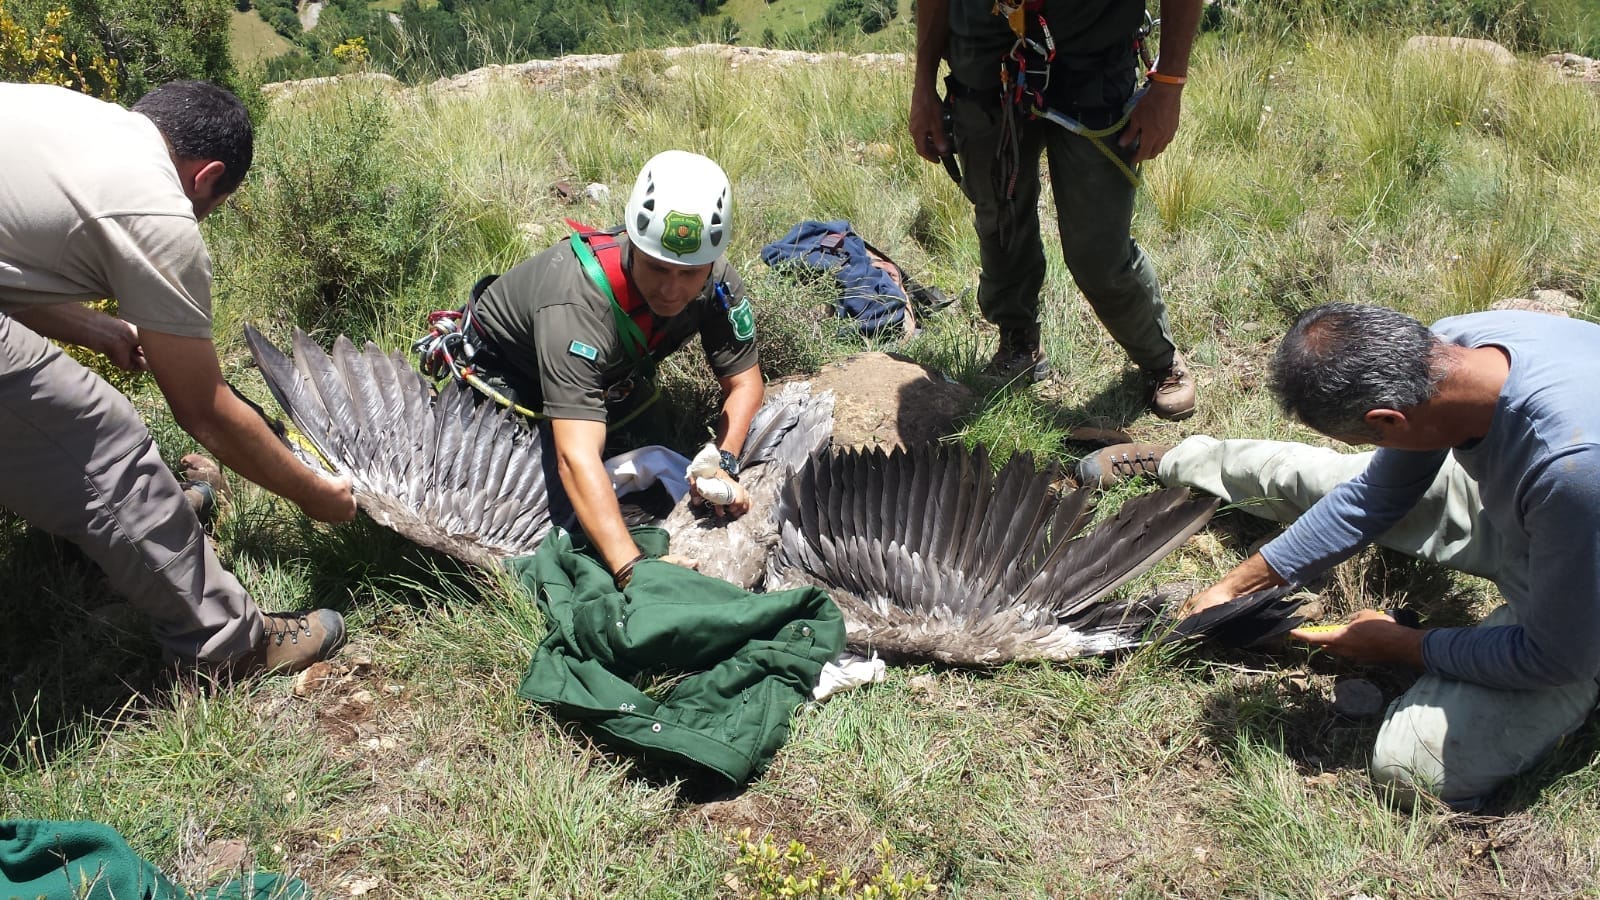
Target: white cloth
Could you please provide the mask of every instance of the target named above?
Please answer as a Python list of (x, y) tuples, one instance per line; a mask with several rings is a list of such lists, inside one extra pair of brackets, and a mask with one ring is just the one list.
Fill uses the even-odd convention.
[(886, 663), (875, 654), (865, 657), (846, 651), (834, 661), (824, 664), (819, 680), (812, 693), (815, 700), (823, 701), (834, 695), (866, 684), (883, 682), (886, 678)]
[(57, 86), (0, 84), (0, 312), (14, 312), (28, 307), (115, 298), (122, 318), (143, 329), (189, 337), (211, 337), (211, 261), (162, 134), (147, 117)]
[(604, 464), (614, 490), (619, 497), (628, 493), (645, 490), (659, 481), (677, 503), (688, 493), (689, 486), (684, 474), (689, 464), (688, 458), (664, 446), (650, 445), (616, 455), (606, 460)]

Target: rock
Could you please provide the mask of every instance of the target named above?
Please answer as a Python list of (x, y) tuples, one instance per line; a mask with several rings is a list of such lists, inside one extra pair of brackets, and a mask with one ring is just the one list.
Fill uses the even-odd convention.
[(1543, 63), (1554, 68), (1563, 79), (1577, 82), (1600, 92), (1600, 61), (1573, 53), (1553, 53), (1542, 58)]
[(833, 390), (835, 397), (835, 422), (833, 440), (835, 447), (874, 446), (889, 450), (896, 446), (912, 446), (952, 435), (957, 419), (972, 409), (976, 399), (971, 390), (949, 380), (934, 369), (880, 352), (858, 354), (827, 366), (809, 380), (814, 391)]
[(293, 694), (297, 697), (305, 698), (321, 690), (335, 678), (337, 674), (332, 664), (326, 661), (318, 661), (296, 675), (293, 684)]
[(1558, 290), (1539, 289), (1532, 292), (1531, 298), (1508, 298), (1492, 303), (1491, 310), (1516, 310), (1537, 312), (1564, 317), (1569, 317), (1582, 309), (1582, 304), (1577, 298)]
[(210, 881), (221, 879), (239, 871), (243, 868), (247, 850), (246, 841), (238, 839), (213, 840), (200, 849), (197, 867), (203, 874), (203, 880)]
[(519, 232), (523, 234), (531, 243), (538, 243), (542, 241), (547, 233), (547, 229), (544, 225), (536, 223), (520, 223), (517, 227)]
[(361, 84), (373, 86), (389, 91), (403, 91), (403, 84), (392, 76), (384, 73), (363, 72), (349, 74), (266, 84), (261, 86), (262, 95), (270, 99), (276, 101), (302, 94), (341, 85)]
[[(593, 73), (617, 69), (625, 54), (575, 54), (553, 59), (538, 59), (511, 65), (493, 65), (443, 78), (412, 90), (439, 95), (477, 95), (500, 83), (516, 83), (528, 88), (559, 87), (571, 78), (578, 84)], [(902, 53), (848, 55), (836, 52), (820, 53), (715, 44), (703, 44), (690, 47), (675, 47), (652, 51), (662, 59), (670, 61), (690, 56), (712, 57), (732, 69), (747, 65), (776, 65), (844, 63), (871, 68), (899, 68), (907, 65), (908, 57)], [(398, 88), (400, 83), (390, 76), (373, 73), (274, 83), (261, 86), (264, 95), (275, 99), (297, 92), (305, 88), (356, 79), (382, 79)], [(686, 73), (681, 64), (673, 63), (662, 72), (665, 79), (682, 78)]]
[(1376, 717), (1384, 708), (1384, 698), (1380, 689), (1368, 680), (1357, 678), (1347, 678), (1335, 684), (1332, 705), (1335, 712), (1353, 719), (1366, 719)]
[(1413, 36), (1407, 40), (1401, 51), (1402, 54), (1421, 53), (1442, 53), (1465, 56), (1470, 55), (1481, 55), (1502, 66), (1510, 66), (1516, 62), (1516, 57), (1512, 52), (1496, 42), (1481, 39), (1435, 36)]
[(609, 203), (611, 196), (610, 190), (607, 185), (600, 183), (590, 183), (585, 188), (583, 192), (584, 197), (592, 203), (601, 204)]

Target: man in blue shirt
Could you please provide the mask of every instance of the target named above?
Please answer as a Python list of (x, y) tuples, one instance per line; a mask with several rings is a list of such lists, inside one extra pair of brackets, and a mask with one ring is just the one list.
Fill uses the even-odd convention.
[(1539, 761), (1595, 707), (1600, 669), (1600, 410), (1591, 393), (1600, 381), (1600, 325), (1534, 313), (1488, 312), (1443, 319), (1430, 329), (1408, 316), (1379, 307), (1329, 303), (1301, 314), (1271, 363), (1273, 388), (1285, 411), (1331, 438), (1379, 446), (1376, 452), (1352, 456), (1295, 443), (1192, 438), (1170, 449), (1124, 445), (1087, 457), (1079, 474), (1105, 483), (1139, 470), (1235, 501), (1260, 499), (1244, 509), (1293, 525), (1187, 604), (1192, 612), (1268, 586), (1305, 582), (1371, 542), (1493, 580), (1507, 602), (1474, 628), (1410, 629), (1373, 610), (1363, 610), (1347, 626), (1328, 632), (1295, 632), (1295, 636), (1342, 657), (1415, 666), (1427, 673), (1389, 708), (1375, 745), (1372, 777), (1404, 800), (1423, 787), (1457, 808), (1474, 808), (1495, 787)]

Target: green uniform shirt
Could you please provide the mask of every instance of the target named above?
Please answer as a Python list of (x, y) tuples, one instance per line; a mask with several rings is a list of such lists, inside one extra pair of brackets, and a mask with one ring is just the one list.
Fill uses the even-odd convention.
[[(1131, 48), (1134, 34), (1143, 22), (1145, 7), (1143, 0), (1046, 0), (1043, 11), (1056, 45), (1058, 58), (1079, 56), (1098, 57), (1121, 44)], [(950, 66), (954, 78), (969, 89), (982, 90), (997, 88), (1000, 81), (1000, 60), (1012, 47), (1015, 37), (1004, 17), (994, 14), (994, 0), (950, 0)]]
[[(499, 372), (517, 391), (519, 402), (549, 417), (606, 422), (607, 390), (642, 374), (620, 337), (610, 301), (589, 278), (566, 240), (552, 248), (524, 261), (494, 281), (477, 300), (473, 315), (492, 343), (492, 350), (505, 371)], [(741, 280), (732, 266), (721, 260), (714, 264), (704, 290), (679, 314), (667, 319), (655, 317), (650, 357), (658, 362), (683, 345), (696, 332), (717, 378), (732, 376), (758, 364), (752, 315)], [(625, 272), (632, 252), (626, 234), (618, 236)], [(726, 306), (714, 288), (719, 282), (725, 285)], [(735, 318), (743, 323), (744, 338), (735, 332)]]

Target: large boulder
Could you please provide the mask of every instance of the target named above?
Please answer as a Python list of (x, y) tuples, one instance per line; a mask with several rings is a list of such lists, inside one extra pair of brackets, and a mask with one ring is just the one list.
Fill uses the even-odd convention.
[(933, 369), (880, 351), (858, 354), (827, 366), (809, 378), (813, 391), (832, 391), (835, 397), (833, 443), (834, 447), (877, 446), (887, 451), (896, 446), (911, 446), (945, 437), (955, 432), (957, 420), (972, 410), (976, 399), (971, 389), (955, 382)]
[(1409, 38), (1401, 50), (1402, 54), (1423, 54), (1480, 55), (1502, 66), (1510, 66), (1516, 62), (1516, 57), (1511, 51), (1496, 42), (1480, 39), (1422, 35)]

